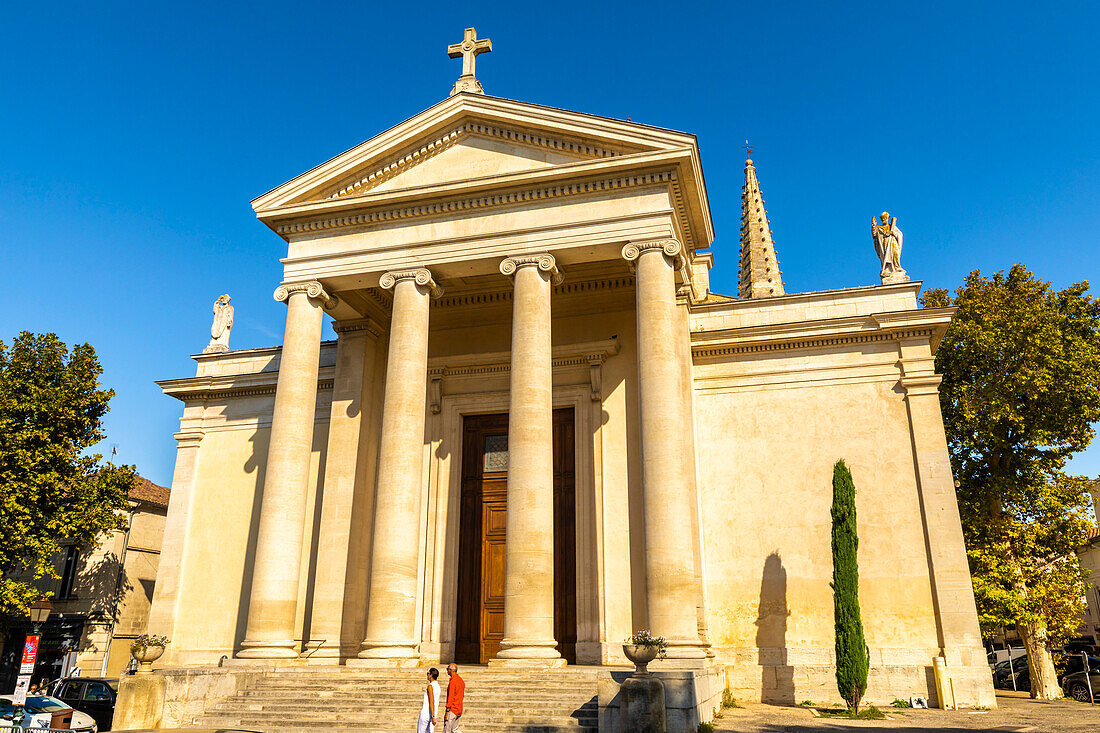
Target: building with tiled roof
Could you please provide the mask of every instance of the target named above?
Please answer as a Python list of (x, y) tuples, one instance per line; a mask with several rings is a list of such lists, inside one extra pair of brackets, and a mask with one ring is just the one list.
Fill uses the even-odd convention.
[(1100, 646), (1100, 477), (1091, 482), (1090, 491), (1093, 502), (1095, 524), (1086, 538), (1085, 542), (1077, 551), (1082, 569), (1088, 574), (1087, 579), (1089, 586), (1086, 592), (1087, 609), (1080, 620), (1079, 635), (1085, 638), (1090, 638), (1094, 644)]
[[(55, 559), (58, 579), (44, 579), (48, 584), (41, 589), (50, 594), (53, 612), (44, 626), (35, 677), (54, 679), (62, 675), (66, 652), (75, 651), (69, 658), (69, 667), (75, 664), (84, 676), (116, 676), (128, 665), (130, 642), (145, 630), (158, 568), (170, 489), (137, 475), (135, 485), (129, 493), (130, 507), (126, 529), (110, 533), (95, 550), (83, 552), (74, 546), (65, 546)], [(0, 684), (14, 683), (16, 669), (14, 649), (21, 646), (30, 626), (24, 618), (8, 624), (0, 665)]]

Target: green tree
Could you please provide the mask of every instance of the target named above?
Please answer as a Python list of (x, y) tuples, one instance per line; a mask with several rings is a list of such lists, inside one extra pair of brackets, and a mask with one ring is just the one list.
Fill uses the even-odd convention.
[(866, 689), (869, 667), (869, 653), (865, 640), (858, 595), (858, 538), (854, 484), (849, 470), (843, 460), (837, 460), (833, 471), (832, 534), (833, 581), (836, 667), (837, 690), (856, 714), (859, 710), (859, 704)]
[(1086, 588), (1074, 549), (1082, 544), (1088, 524), (1087, 481), (1062, 472), (1069, 456), (1088, 447), (1094, 433), (1091, 424), (1100, 419), (1100, 302), (1088, 295), (1087, 281), (1056, 291), (1019, 264), (987, 278), (974, 270), (951, 299), (945, 290), (929, 290), (924, 299), (925, 307), (956, 306), (958, 310), (937, 352), (936, 366), (943, 375), (940, 396), (980, 620), (986, 635), (1003, 626), (1016, 626), (1028, 653), (1032, 698), (1049, 699), (1061, 696), (1050, 650), (1073, 632)]
[(102, 371), (92, 347), (86, 343), (70, 350), (54, 333), (39, 335), (24, 331), (8, 347), (0, 340), (0, 552), (0, 614), (25, 615), (28, 606), (39, 598), (38, 580), (57, 576), (53, 561), (63, 539), (85, 549), (94, 547), (105, 531), (123, 528), (128, 494), (134, 483), (134, 468), (101, 463), (103, 457), (85, 452), (103, 438), (102, 420), (114, 391), (102, 389), (98, 383)]

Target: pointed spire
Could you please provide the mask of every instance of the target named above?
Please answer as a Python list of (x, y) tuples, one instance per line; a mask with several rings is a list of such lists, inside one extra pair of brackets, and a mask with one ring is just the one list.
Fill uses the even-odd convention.
[(752, 159), (747, 157), (745, 164), (745, 180), (742, 198), (741, 253), (741, 268), (738, 294), (740, 298), (762, 298), (785, 294), (778, 262), (761, 191)]

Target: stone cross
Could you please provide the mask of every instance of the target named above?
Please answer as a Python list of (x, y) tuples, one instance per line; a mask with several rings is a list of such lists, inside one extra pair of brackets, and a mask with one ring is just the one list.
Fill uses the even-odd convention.
[(448, 45), (448, 54), (450, 58), (463, 57), (463, 67), (462, 74), (456, 82), (450, 94), (452, 96), (460, 92), (485, 93), (482, 87), (475, 77), (475, 59), (477, 55), (492, 51), (492, 43), (490, 39), (477, 39), (475, 28), (466, 28), (464, 32), (464, 40), (460, 43)]

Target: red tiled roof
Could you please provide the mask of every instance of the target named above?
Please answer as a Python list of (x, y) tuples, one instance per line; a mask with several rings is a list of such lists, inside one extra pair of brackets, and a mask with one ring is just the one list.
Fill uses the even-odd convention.
[(167, 507), (169, 502), (170, 492), (169, 488), (157, 485), (139, 475), (135, 477), (135, 483), (134, 487), (129, 494), (130, 499), (147, 503), (163, 507)]

